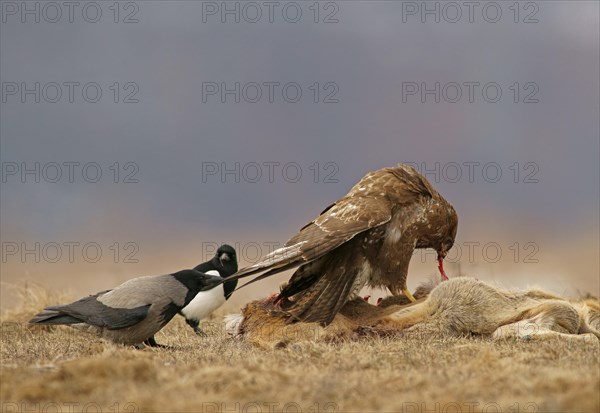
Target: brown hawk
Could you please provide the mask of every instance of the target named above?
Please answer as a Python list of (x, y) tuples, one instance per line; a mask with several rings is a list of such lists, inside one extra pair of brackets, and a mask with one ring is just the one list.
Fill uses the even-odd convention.
[(284, 310), (291, 315), (291, 319), (329, 324), (343, 305), (366, 285), (373, 287), (387, 287), (393, 295), (405, 294), (409, 299), (414, 300), (406, 285), (409, 263), (415, 248), (432, 248), (437, 251), (440, 273), (447, 280), (443, 267), (443, 260), (455, 239), (458, 220), (455, 210), (418, 171), (407, 165), (401, 164), (396, 167), (381, 169), (367, 174), (343, 197), (328, 207), (316, 218), (306, 225), (280, 248), (267, 255), (260, 262), (242, 269), (228, 279), (244, 277), (259, 273), (264, 273), (250, 282), (254, 282), (280, 272), (299, 266), (278, 296)]

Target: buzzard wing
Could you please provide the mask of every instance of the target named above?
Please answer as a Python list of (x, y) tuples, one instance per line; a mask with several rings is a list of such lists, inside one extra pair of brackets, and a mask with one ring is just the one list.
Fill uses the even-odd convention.
[(259, 273), (266, 272), (250, 282), (254, 282), (269, 276), (313, 261), (332, 251), (358, 234), (389, 222), (392, 216), (393, 207), (414, 203), (418, 196), (425, 194), (430, 196), (429, 191), (420, 180), (414, 181), (418, 175), (412, 168), (401, 165), (395, 168), (386, 168), (369, 173), (354, 186), (347, 195), (328, 207), (315, 219), (306, 225), (280, 248), (269, 254), (258, 263), (242, 269), (228, 279), (242, 278)]
[(376, 198), (360, 197), (353, 197), (349, 194), (329, 207), (317, 218), (305, 226), (282, 247), (272, 252), (259, 262), (251, 266), (244, 268), (228, 279), (235, 278), (241, 278), (265, 271), (268, 271), (250, 282), (254, 282), (280, 272), (314, 261), (348, 241), (358, 234), (386, 223), (391, 219), (391, 204), (385, 197)]
[(335, 253), (323, 258), (324, 261), (317, 270), (310, 268), (311, 264), (305, 265), (295, 272), (288, 284), (280, 293), (280, 297), (294, 297), (294, 301), (290, 303), (282, 303), (282, 306), (291, 317), (289, 321), (299, 320), (307, 322), (319, 322), (325, 325), (329, 324), (347, 300), (355, 284), (355, 280), (361, 269), (361, 259), (360, 254), (353, 253), (351, 244), (346, 244), (339, 247)]

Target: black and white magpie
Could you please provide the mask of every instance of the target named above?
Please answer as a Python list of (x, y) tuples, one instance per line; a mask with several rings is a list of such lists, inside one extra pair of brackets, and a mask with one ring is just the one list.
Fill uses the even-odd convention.
[[(237, 280), (223, 282), (222, 285), (210, 290), (199, 292), (189, 304), (180, 311), (180, 314), (184, 316), (188, 325), (190, 325), (198, 335), (206, 335), (199, 327), (200, 321), (208, 316), (227, 301), (237, 286)], [(209, 261), (200, 264), (193, 269), (206, 274), (218, 276), (225, 278), (237, 272), (238, 267), (236, 251), (231, 245), (223, 244), (218, 249), (214, 257)]]

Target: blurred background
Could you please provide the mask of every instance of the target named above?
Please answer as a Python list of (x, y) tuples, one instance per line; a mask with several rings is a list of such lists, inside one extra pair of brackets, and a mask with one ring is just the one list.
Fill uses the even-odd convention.
[[(237, 248), (241, 267), (252, 263), (282, 244), (330, 203), (343, 196), (366, 172), (406, 161), (417, 167), (456, 208), (460, 221), (457, 241), (445, 267), (450, 276), (466, 275), (512, 287), (540, 286), (560, 294), (575, 295), (600, 293), (599, 232), (599, 3), (591, 1), (484, 2), (396, 2), (388, 1), (202, 2), (180, 1), (81, 2), (69, 7), (60, 2), (1, 2), (0, 71), (2, 94), (0, 117), (2, 177), (0, 203), (2, 309), (18, 304), (17, 287), (31, 282), (81, 295), (109, 288), (134, 276), (167, 273), (210, 259), (219, 244), (226, 242)], [(408, 281), (410, 289), (437, 275), (434, 251), (418, 251), (411, 262)], [(231, 310), (276, 290), (289, 273), (238, 291), (227, 305)], [(385, 291), (365, 292), (379, 297)]]

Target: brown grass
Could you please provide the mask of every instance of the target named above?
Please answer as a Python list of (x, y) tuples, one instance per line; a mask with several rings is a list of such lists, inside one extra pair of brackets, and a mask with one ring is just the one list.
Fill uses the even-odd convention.
[(565, 341), (558, 339), (535, 341), (510, 340), (494, 341), (470, 338), (431, 339), (426, 336), (368, 337), (331, 343), (304, 342), (273, 350), (261, 349), (226, 335), (221, 322), (222, 314), (215, 317), (206, 329), (210, 336), (198, 338), (179, 316), (157, 335), (157, 342), (170, 345), (172, 349), (135, 349), (113, 345), (66, 327), (30, 327), (25, 323), (34, 313), (46, 305), (65, 302), (66, 298), (42, 289), (30, 288), (26, 291), (27, 305), (3, 313), (1, 317), (1, 337), (0, 400), (3, 411), (45, 410), (50, 411), (129, 411), (244, 411), (361, 412), (486, 411), (534, 412), (547, 411), (600, 411), (600, 347), (597, 340)]

